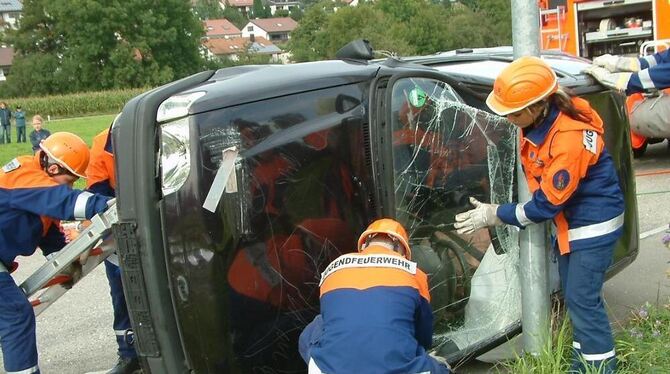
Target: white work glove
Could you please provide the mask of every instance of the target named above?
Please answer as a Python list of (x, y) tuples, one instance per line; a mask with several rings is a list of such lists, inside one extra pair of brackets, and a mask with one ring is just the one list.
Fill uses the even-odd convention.
[(112, 198), (108, 200), (107, 201), (107, 206), (110, 207), (111, 207), (116, 204), (116, 198)]
[(620, 91), (624, 91), (627, 87), (632, 73), (620, 72), (622, 73), (613, 73), (604, 68), (595, 66), (591, 66), (591, 67), (584, 70), (583, 72), (588, 74), (592, 76), (600, 83), (608, 88)]
[(640, 70), (640, 64), (638, 59), (634, 57), (623, 57), (615, 56), (608, 54), (603, 55), (593, 59), (593, 65), (605, 68), (607, 70), (610, 72), (636, 72)]
[(455, 216), (456, 222), (454, 226), (459, 234), (470, 234), (479, 229), (486, 227), (499, 225), (503, 224), (496, 214), (498, 206), (497, 204), (488, 204), (482, 203), (470, 196), (470, 203), (476, 208), (459, 214)]

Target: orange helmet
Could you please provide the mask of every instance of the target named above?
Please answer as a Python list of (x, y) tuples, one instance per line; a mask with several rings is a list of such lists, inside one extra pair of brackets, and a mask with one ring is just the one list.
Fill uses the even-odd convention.
[(90, 155), (88, 147), (82, 139), (73, 133), (65, 132), (58, 132), (51, 135), (43, 141), (40, 145), (41, 150), (52, 160), (78, 177), (85, 178)]
[(490, 109), (497, 114), (503, 116), (516, 112), (542, 100), (558, 90), (558, 80), (556, 75), (549, 65), (539, 58), (530, 56), (525, 56), (516, 60), (510, 64), (499, 74), (494, 83), (493, 90), (488, 96), (486, 102)]
[(373, 222), (369, 225), (365, 232), (362, 233), (358, 241), (358, 252), (362, 251), (363, 246), (371, 235), (380, 234), (384, 234), (389, 236), (400, 243), (404, 248), (405, 252), (405, 256), (409, 261), (411, 258), (411, 250), (408, 242), (409, 238), (407, 233), (403, 226), (398, 222), (392, 219), (384, 218), (385, 219), (380, 219)]

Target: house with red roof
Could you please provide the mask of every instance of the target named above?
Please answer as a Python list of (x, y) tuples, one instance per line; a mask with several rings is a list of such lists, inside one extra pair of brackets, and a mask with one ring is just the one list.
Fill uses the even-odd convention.
[(256, 19), (250, 20), (242, 30), (242, 37), (249, 37), (253, 35), (264, 38), (274, 43), (281, 43), (290, 39), (290, 34), (299, 24), (290, 17), (280, 17), (278, 18), (274, 18)]
[(239, 29), (227, 19), (223, 18), (224, 19), (213, 19), (204, 21), (203, 24), (205, 28), (205, 37), (210, 38), (226, 38), (241, 37), (243, 32)]

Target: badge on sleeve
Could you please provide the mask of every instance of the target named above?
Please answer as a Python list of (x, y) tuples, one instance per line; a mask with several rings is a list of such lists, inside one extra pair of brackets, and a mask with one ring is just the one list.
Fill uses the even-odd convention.
[(553, 179), (553, 185), (556, 190), (561, 191), (565, 189), (568, 185), (570, 181), (570, 175), (568, 171), (564, 169), (560, 170), (554, 174)]
[(6, 173), (8, 173), (19, 168), (21, 165), (19, 161), (15, 158), (2, 167), (2, 171)]
[(598, 135), (596, 132), (589, 130), (584, 130), (583, 133), (583, 143), (586, 149), (590, 152), (594, 154), (597, 154), (597, 139)]

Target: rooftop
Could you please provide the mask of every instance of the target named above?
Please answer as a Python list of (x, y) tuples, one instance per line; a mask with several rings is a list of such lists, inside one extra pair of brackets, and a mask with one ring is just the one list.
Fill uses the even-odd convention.
[(293, 31), (299, 24), (290, 17), (280, 17), (276, 18), (254, 19), (249, 21), (254, 24), (263, 30), (269, 33), (274, 32), (286, 32)]
[(223, 19), (219, 19), (207, 20), (203, 22), (205, 29), (207, 37), (211, 37), (223, 35), (224, 36), (241, 35), (241, 31), (233, 24), (225, 18)]

